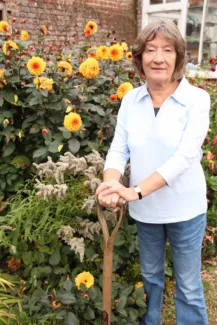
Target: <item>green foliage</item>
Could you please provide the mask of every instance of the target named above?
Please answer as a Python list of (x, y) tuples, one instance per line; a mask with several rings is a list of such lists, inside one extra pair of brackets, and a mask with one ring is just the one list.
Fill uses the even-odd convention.
[[(42, 162), (49, 154), (54, 159), (58, 158), (60, 154), (70, 150), (74, 154), (83, 155), (95, 149), (105, 153), (107, 151), (113, 135), (116, 122), (116, 116), (121, 100), (111, 101), (110, 96), (116, 92), (119, 85), (124, 82), (130, 82), (134, 85), (139, 84), (140, 80), (133, 71), (131, 62), (123, 57), (121, 61), (99, 60), (100, 72), (96, 78), (88, 79), (82, 76), (79, 72), (80, 63), (89, 57), (87, 52), (92, 46), (88, 41), (77, 44), (74, 48), (66, 48), (62, 52), (56, 51), (46, 42), (46, 37), (41, 40), (41, 47), (35, 48), (28, 42), (15, 40), (20, 50), (12, 51), (7, 55), (0, 51), (0, 68), (5, 70), (4, 75), (0, 81), (1, 92), (0, 97), (0, 140), (2, 151), (0, 178), (0, 193), (15, 192), (20, 188), (24, 179), (28, 178), (31, 172), (30, 166), (33, 161)], [(53, 89), (43, 88), (34, 83), (35, 76), (28, 71), (27, 66), (29, 59), (35, 56), (42, 58), (46, 63), (46, 70), (39, 75), (53, 80)], [(63, 125), (65, 115), (71, 111), (77, 113), (81, 116), (83, 124), (77, 132), (70, 132)], [(64, 61), (73, 66), (73, 74), (67, 74), (57, 68), (60, 61)], [(12, 29), (11, 39), (15, 39), (15, 34)], [(1, 44), (7, 40), (3, 34)]]

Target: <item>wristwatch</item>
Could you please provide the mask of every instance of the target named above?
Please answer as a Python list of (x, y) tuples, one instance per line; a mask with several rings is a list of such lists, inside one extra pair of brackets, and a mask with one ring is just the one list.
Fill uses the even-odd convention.
[(139, 198), (140, 201), (143, 197), (142, 196), (142, 191), (140, 187), (136, 185), (135, 184), (134, 189), (137, 193)]

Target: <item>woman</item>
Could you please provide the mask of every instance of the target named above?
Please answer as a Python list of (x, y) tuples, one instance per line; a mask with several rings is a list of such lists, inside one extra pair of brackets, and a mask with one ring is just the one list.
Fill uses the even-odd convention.
[[(140, 33), (133, 49), (133, 60), (138, 72), (146, 77), (146, 84), (127, 93), (123, 100), (119, 111), (115, 135), (105, 162), (104, 181), (98, 188), (96, 193), (100, 203), (104, 206), (118, 210), (118, 200), (121, 198), (128, 202), (130, 215), (136, 220), (139, 243), (141, 272), (147, 297), (147, 312), (141, 320), (141, 325), (161, 325), (161, 310), (164, 282), (165, 246), (167, 239), (170, 241), (176, 282), (176, 315), (177, 325), (204, 325), (208, 324), (201, 277), (201, 247), (206, 224), (206, 213), (207, 207), (205, 178), (200, 162), (202, 155), (201, 148), (209, 126), (209, 119), (210, 99), (208, 94), (203, 90), (189, 84), (183, 75), (185, 60), (185, 43), (176, 25), (169, 21), (158, 21), (150, 24)], [(125, 166), (129, 158), (131, 166), (130, 187), (126, 188), (118, 182), (124, 171)]]

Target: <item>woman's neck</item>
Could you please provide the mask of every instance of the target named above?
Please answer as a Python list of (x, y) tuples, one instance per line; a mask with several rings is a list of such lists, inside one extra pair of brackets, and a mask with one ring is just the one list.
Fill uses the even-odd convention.
[(175, 80), (175, 81), (172, 82), (168, 84), (156, 84), (154, 85), (147, 83), (147, 87), (153, 103), (154, 108), (155, 107), (160, 107), (165, 100), (167, 98), (172, 94), (173, 94), (175, 90), (178, 86), (179, 82)]

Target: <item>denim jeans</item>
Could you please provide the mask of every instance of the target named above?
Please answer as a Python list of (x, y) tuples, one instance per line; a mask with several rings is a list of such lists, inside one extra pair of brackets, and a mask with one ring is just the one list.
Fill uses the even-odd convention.
[(206, 214), (202, 214), (188, 221), (166, 224), (150, 224), (137, 222), (137, 226), (140, 255), (140, 262), (142, 277), (144, 284), (145, 292), (147, 296), (147, 311), (141, 320), (140, 325), (161, 325), (161, 311), (163, 295), (164, 283), (165, 251), (165, 245), (168, 238), (171, 246), (174, 272), (176, 283), (176, 293), (175, 297), (176, 313), (176, 319), (177, 325), (208, 325), (208, 321), (201, 277), (201, 248), (206, 225)]

